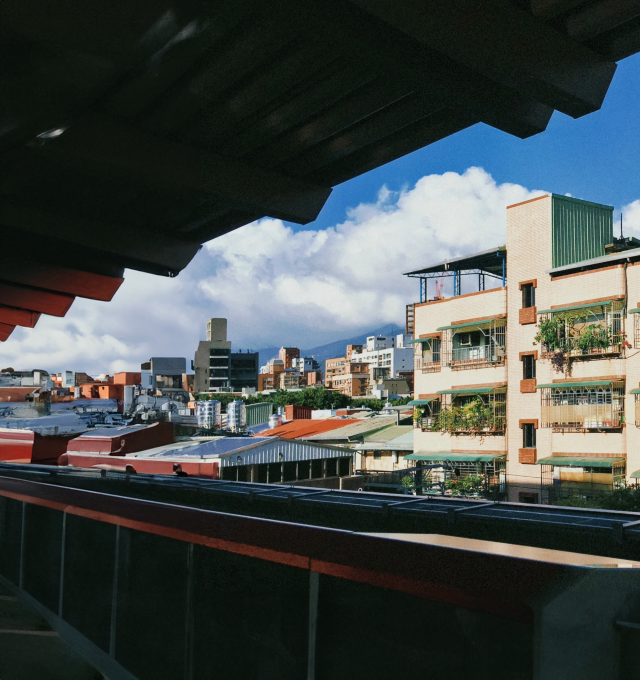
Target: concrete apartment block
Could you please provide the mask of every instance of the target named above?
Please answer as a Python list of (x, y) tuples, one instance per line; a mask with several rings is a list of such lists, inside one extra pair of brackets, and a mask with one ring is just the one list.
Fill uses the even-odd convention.
[[(500, 468), (505, 469), (509, 501), (546, 502), (562, 494), (594, 495), (634, 481), (640, 468), (640, 393), (640, 353), (640, 249), (636, 240), (613, 238), (611, 207), (549, 194), (507, 208), (506, 286), (438, 300), (424, 300), (414, 305), (415, 403), (423, 416), (414, 429), (414, 451), (426, 463), (449, 460), (444, 475), (493, 474), (494, 490), (500, 486)], [(506, 386), (506, 427), (477, 428), (472, 432), (432, 431), (435, 413), (456, 398), (459, 405), (479, 396), (490, 404), (490, 386), (496, 395)], [(500, 278), (490, 251), (408, 273), (424, 280), (421, 290), (427, 290), (428, 277), (455, 276), (478, 275), (483, 287), (485, 275)], [(585, 318), (558, 330), (557, 345), (535, 343), (541, 321), (562, 319), (564, 314), (584, 314)], [(611, 333), (611, 346), (591, 348), (576, 343), (577, 334), (588, 332), (590, 327)], [(563, 360), (553, 355), (561, 345)]]

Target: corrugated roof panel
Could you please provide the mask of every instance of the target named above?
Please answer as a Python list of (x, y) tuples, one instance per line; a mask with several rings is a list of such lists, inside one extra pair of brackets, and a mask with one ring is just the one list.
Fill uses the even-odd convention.
[(542, 310), (536, 312), (538, 315), (552, 313), (558, 313), (566, 311), (570, 311), (584, 309), (590, 309), (612, 305), (614, 301), (618, 301), (625, 298), (613, 298), (612, 299), (595, 303), (586, 303), (574, 305), (569, 305), (553, 308)]
[(310, 420), (294, 420), (272, 429), (260, 433), (264, 436), (276, 436), (288, 439), (318, 435), (322, 433), (347, 426), (353, 423), (352, 419), (343, 419)]
[(613, 207), (592, 203), (569, 197), (552, 194), (552, 268), (560, 267), (588, 259), (600, 257), (605, 255), (605, 245), (613, 242)]
[(506, 452), (502, 453), (476, 453), (472, 452), (466, 453), (455, 453), (444, 451), (439, 452), (418, 452), (405, 456), (405, 460), (443, 461), (462, 462), (490, 462), (507, 456)]
[(347, 421), (347, 426), (335, 432), (324, 432), (321, 434), (303, 437), (306, 439), (319, 440), (343, 440), (345, 441), (363, 437), (367, 434), (375, 432), (393, 424), (397, 424), (397, 419), (395, 415), (393, 416), (380, 416), (354, 421)]
[(542, 465), (550, 465), (556, 467), (594, 467), (607, 468), (616, 463), (624, 462), (626, 458), (620, 457), (601, 457), (557, 456), (553, 456), (540, 459), (535, 464)]

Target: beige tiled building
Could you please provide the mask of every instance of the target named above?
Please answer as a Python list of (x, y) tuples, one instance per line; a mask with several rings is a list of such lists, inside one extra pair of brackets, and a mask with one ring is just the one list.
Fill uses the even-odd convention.
[[(482, 475), (485, 483), (515, 501), (546, 502), (567, 494), (593, 495), (636, 481), (640, 465), (640, 313), (640, 251), (633, 239), (614, 239), (611, 207), (550, 194), (507, 208), (507, 245), (503, 247), (439, 264), (408, 274), (420, 279), (423, 302), (410, 306), (415, 348), (415, 401), (417, 409), (414, 433), (414, 455), (426, 465), (444, 461), (444, 467), (431, 473), (435, 479), (440, 474), (458, 479), (470, 474)], [(455, 296), (445, 299), (429, 300), (427, 292), (430, 279), (452, 276)], [(470, 280), (478, 284), (472, 293), (462, 288)], [(498, 286), (486, 290), (487, 279)]]

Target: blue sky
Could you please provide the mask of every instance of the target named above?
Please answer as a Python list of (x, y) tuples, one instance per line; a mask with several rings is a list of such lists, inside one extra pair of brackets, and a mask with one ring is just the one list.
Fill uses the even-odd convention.
[(287, 344), (307, 348), (368, 332), (387, 324), (403, 324), (406, 304), (417, 300), (417, 282), (402, 276), (402, 272), (505, 243), (506, 206), (529, 198), (543, 190), (625, 208), (626, 233), (640, 237), (640, 54), (620, 63), (602, 109), (577, 121), (556, 112), (545, 132), (524, 141), (480, 124), (337, 187), (315, 223), (302, 227), (267, 218), (209, 242), (178, 277), (170, 279), (127, 270), (124, 283), (110, 304), (77, 299), (65, 319), (43, 316), (34, 330), (18, 328), (0, 348), (0, 365), (38, 366), (53, 372), (70, 369), (96, 374), (121, 370), (135, 370), (152, 356), (193, 356), (198, 340), (204, 338), (206, 319), (217, 316), (228, 317), (229, 335), (234, 347), (259, 349)]
[(303, 228), (322, 229), (343, 221), (346, 209), (373, 200), (383, 183), (391, 190), (398, 190), (406, 185), (413, 186), (418, 179), (426, 174), (454, 171), (461, 173), (471, 166), (483, 167), (499, 183), (507, 182), (561, 194), (568, 193), (576, 197), (620, 207), (640, 198), (640, 53), (620, 62), (602, 109), (576, 120), (555, 111), (546, 131), (523, 141), (482, 123), (336, 187), (316, 222), (305, 227), (290, 225), (296, 230)]

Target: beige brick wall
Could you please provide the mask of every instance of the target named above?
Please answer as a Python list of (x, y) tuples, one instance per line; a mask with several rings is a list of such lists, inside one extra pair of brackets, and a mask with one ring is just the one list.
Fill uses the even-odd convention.
[[(506, 288), (500, 288), (473, 294), (465, 295), (434, 302), (426, 303), (416, 306), (415, 315), (415, 338), (437, 332), (437, 328), (450, 325), (454, 322), (497, 315), (504, 315), (506, 311)], [(438, 391), (464, 385), (471, 385), (506, 382), (506, 370), (503, 364), (495, 367), (487, 367), (456, 370), (443, 366), (439, 372), (423, 372), (419, 369), (415, 373), (414, 393), (417, 399), (419, 394), (432, 394)]]

